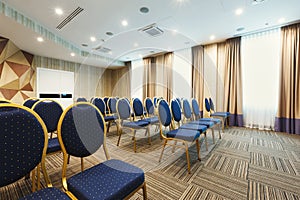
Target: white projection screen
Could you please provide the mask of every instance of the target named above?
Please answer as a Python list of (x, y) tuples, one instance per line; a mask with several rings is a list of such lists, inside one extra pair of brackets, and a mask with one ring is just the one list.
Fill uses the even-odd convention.
[(74, 99), (74, 72), (70, 72), (66, 71), (56, 70), (41, 68), (37, 68), (37, 98), (42, 99), (52, 99), (57, 101), (65, 108), (70, 105), (74, 102), (73, 97)]

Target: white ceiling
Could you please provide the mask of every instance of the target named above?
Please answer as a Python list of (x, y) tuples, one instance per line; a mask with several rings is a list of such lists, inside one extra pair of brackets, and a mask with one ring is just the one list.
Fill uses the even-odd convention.
[[(108, 1), (92, 0), (22, 0), (3, 0), (4, 3), (22, 13), (26, 16), (40, 24), (52, 32), (84, 51), (122, 61), (132, 60), (158, 52), (179, 50), (200, 44), (205, 44), (223, 40), (235, 36), (279, 26), (278, 19), (285, 17), (285, 24), (300, 20), (300, 0), (266, 0), (262, 4), (253, 5), (251, 0), (129, 0), (112, 0)], [(85, 59), (79, 56), (70, 57), (71, 51), (52, 41), (46, 41), (40, 44), (36, 40), (38, 34), (2, 14), (0, 14), (0, 35), (12, 39), (20, 48), (34, 54), (78, 62), (84, 62), (91, 65), (103, 67), (108, 64), (98, 59), (90, 58)], [(155, 22), (164, 32), (161, 36), (151, 37), (141, 33), (139, 29)], [(73, 20), (60, 30), (55, 27), (79, 6), (84, 9), (80, 14), (76, 16)], [(110, 53), (102, 53), (92, 49), (101, 45), (112, 50)], [(60, 16), (56, 15), (54, 11), (59, 6), (65, 13)], [(145, 15), (138, 10), (142, 7), (149, 7), (149, 12)], [(243, 8), (243, 13), (238, 16), (234, 13), (237, 8)], [(128, 22), (128, 26), (124, 27), (121, 23), (125, 18)], [(245, 27), (243, 31), (237, 32), (236, 28)], [(106, 35), (107, 31), (114, 32), (113, 36)], [(95, 42), (90, 41), (91, 36), (97, 37)], [(210, 35), (215, 35), (215, 40), (210, 40)], [(88, 47), (81, 46), (84, 42)]]

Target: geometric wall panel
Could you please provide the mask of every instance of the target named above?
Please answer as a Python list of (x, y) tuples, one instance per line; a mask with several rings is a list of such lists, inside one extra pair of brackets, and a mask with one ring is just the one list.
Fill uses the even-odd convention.
[(33, 55), (27, 52), (20, 50), (13, 42), (6, 38), (0, 37), (0, 97), (2, 97), (16, 103), (21, 103), (29, 97), (33, 97), (34, 93), (34, 71), (32, 67)]

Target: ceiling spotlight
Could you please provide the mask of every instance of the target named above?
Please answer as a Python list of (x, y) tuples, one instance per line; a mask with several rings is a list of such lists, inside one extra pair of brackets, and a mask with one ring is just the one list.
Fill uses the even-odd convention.
[(63, 14), (63, 10), (61, 8), (57, 8), (56, 7), (55, 12), (57, 15), (62, 15)]
[(210, 38), (210, 40), (214, 40), (215, 39), (215, 35), (211, 35)]
[(124, 20), (121, 22), (123, 26), (127, 26), (128, 24), (127, 20)]
[(238, 32), (243, 31), (245, 28), (244, 27), (240, 27), (235, 30)]
[(266, 1), (267, 0), (252, 0), (252, 5), (255, 5), (260, 4)]
[(280, 18), (278, 21), (279, 24), (281, 24), (285, 22), (285, 18)]
[(84, 47), (88, 47), (88, 44), (82, 43), (84, 44), (80, 44)]
[(75, 56), (75, 53), (73, 52), (69, 54), (73, 57)]
[(140, 12), (144, 14), (149, 12), (149, 8), (145, 7), (141, 7), (140, 10)]
[(39, 42), (43, 42), (45, 40), (41, 37), (37, 37), (37, 41)]
[(91, 38), (90, 36), (90, 40), (93, 42), (96, 41), (96, 38), (92, 36)]
[(134, 43), (134, 47), (138, 47), (140, 45), (138, 43)]
[(241, 15), (243, 13), (243, 9), (241, 8), (239, 8), (235, 10), (235, 14), (237, 15)]
[(106, 32), (106, 35), (111, 36), (114, 34), (111, 32)]

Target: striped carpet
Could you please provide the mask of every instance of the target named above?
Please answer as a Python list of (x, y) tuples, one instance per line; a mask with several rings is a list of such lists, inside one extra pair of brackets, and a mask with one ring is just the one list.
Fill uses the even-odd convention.
[[(174, 153), (171, 146), (166, 148), (161, 162), (157, 162), (163, 146), (159, 136), (153, 129), (151, 140), (152, 144), (148, 145), (148, 140), (145, 136), (144, 132), (139, 132), (137, 142), (137, 153), (133, 153), (133, 143), (130, 134), (123, 134), (119, 148), (116, 146), (117, 138), (115, 128), (112, 128), (110, 133), (107, 134), (107, 145), (111, 158), (120, 159), (140, 167), (146, 172), (146, 178), (148, 199), (239, 199), (300, 199), (300, 136), (283, 133), (279, 133), (268, 131), (261, 131), (253, 129), (239, 128), (227, 128), (222, 135), (222, 140), (216, 139), (216, 144), (213, 144), (211, 133), (208, 133), (208, 139), (209, 149), (207, 152), (202, 137), (201, 140), (201, 152), (202, 162), (198, 161), (195, 145), (190, 146), (191, 174), (187, 174), (187, 167), (184, 150), (177, 148)], [(0, 199), (17, 199), (25, 195), (30, 193), (31, 187), (30, 180), (21, 180), (9, 186), (0, 188)], [(61, 188), (61, 182), (60, 178), (61, 174), (62, 158), (62, 154), (56, 154), (47, 157), (47, 161), (46, 166), (52, 182), (55, 187)], [(102, 148), (91, 157), (85, 159), (85, 168), (90, 167), (105, 159)], [(80, 160), (72, 157), (68, 169), (68, 176), (80, 172)], [(138, 191), (131, 199), (142, 199), (142, 191)]]

